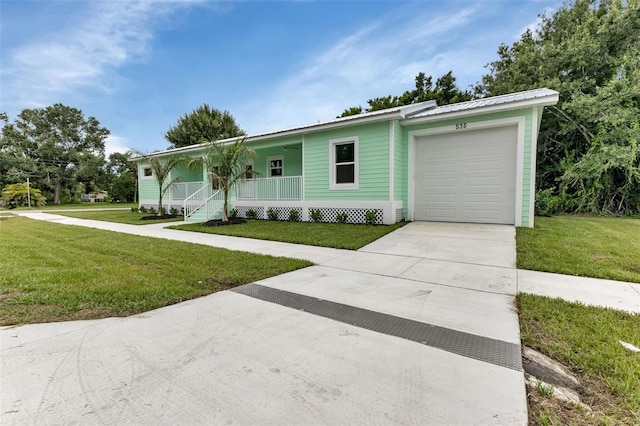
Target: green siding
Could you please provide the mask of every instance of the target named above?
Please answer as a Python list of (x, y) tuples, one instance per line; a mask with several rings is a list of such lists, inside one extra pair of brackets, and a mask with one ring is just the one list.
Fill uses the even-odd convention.
[(190, 168), (185, 165), (179, 165), (173, 169), (171, 175), (172, 179), (179, 179), (179, 182), (196, 182), (203, 181), (203, 173), (201, 167), (192, 167)]
[[(254, 170), (260, 174), (258, 177), (268, 177), (267, 162), (270, 157), (282, 156), (283, 160), (284, 176), (302, 176), (302, 144), (300, 139), (294, 140), (283, 139), (278, 141), (282, 145), (263, 148), (255, 147), (256, 155), (254, 162)], [(282, 146), (287, 146), (286, 151)]]
[(139, 164), (139, 200), (158, 200), (159, 196), (159, 191), (158, 184), (154, 176), (150, 178), (143, 177), (143, 169), (149, 164), (142, 161)]
[(393, 121), (394, 131), (394, 200), (392, 201), (403, 200), (403, 207), (406, 215), (407, 201), (407, 195), (408, 155), (408, 144), (403, 142), (403, 131), (398, 120)]
[(516, 203), (520, 202), (522, 209), (521, 220), (522, 226), (527, 226), (531, 212), (529, 210), (529, 202), (532, 195), (530, 185), (532, 170), (531, 160), (532, 128), (533, 107), (499, 113), (480, 115), (472, 117), (466, 117), (409, 126), (403, 128), (403, 144), (408, 144), (408, 134), (410, 131), (447, 126), (451, 126), (462, 121), (468, 123), (516, 117), (525, 117), (523, 160), (522, 200), (516, 200)]
[[(305, 136), (305, 199), (313, 200), (388, 200), (389, 194), (389, 122), (383, 122), (356, 126), (344, 129), (329, 130), (311, 134)], [(359, 188), (351, 190), (329, 190), (329, 152), (330, 140), (355, 136), (359, 138), (358, 146)]]

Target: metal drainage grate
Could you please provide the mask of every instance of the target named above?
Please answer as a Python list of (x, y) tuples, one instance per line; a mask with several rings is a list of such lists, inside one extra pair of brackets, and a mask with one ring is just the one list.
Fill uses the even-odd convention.
[(377, 332), (398, 337), (467, 357), (522, 372), (522, 364), (520, 346), (516, 344), (450, 329), (443, 327), (360, 308), (313, 297), (298, 294), (255, 284), (249, 284), (232, 289), (231, 291), (251, 297), (338, 321)]

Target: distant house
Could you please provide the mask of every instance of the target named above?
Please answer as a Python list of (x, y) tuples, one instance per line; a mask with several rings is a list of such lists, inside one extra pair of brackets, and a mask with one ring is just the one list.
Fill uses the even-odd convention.
[(81, 201), (84, 202), (105, 202), (106, 198), (108, 195), (107, 191), (97, 191), (99, 192), (94, 192), (86, 193), (81, 195)]
[[(418, 220), (509, 224), (528, 227), (533, 226), (536, 164), (536, 146), (543, 108), (558, 103), (558, 93), (546, 88), (442, 106), (430, 101), (245, 137), (248, 145), (258, 153), (252, 167), (261, 177), (244, 180), (236, 189), (230, 204), (242, 218), (251, 210), (260, 218), (266, 218), (268, 209), (277, 212), (279, 219), (288, 219), (290, 210), (296, 210), (302, 220), (308, 220), (313, 211), (320, 211), (323, 221), (336, 221), (336, 214), (347, 213), (349, 222), (364, 222), (366, 212), (375, 211), (377, 222), (387, 224), (403, 220)], [(170, 179), (179, 178), (164, 198), (165, 207), (184, 208), (186, 221), (201, 221), (221, 217), (222, 197), (208, 181), (206, 171), (176, 167)], [(152, 170), (142, 158), (138, 158), (140, 206), (157, 206), (158, 186)], [(204, 144), (159, 152), (159, 156), (180, 152), (194, 158), (202, 155)]]

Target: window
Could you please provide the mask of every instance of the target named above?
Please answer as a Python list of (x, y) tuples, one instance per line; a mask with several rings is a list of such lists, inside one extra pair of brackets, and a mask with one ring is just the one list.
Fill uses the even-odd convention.
[(278, 157), (268, 157), (267, 162), (268, 177), (279, 177), (283, 176), (283, 157), (282, 156)]
[(246, 167), (245, 178), (246, 180), (250, 180), (253, 179), (254, 174), (253, 171), (253, 166), (252, 164), (248, 164)]
[(153, 173), (151, 167), (143, 167), (142, 172), (143, 179), (144, 178), (149, 178), (153, 177)]
[(358, 189), (358, 137), (332, 140), (330, 142), (330, 163), (331, 167), (330, 174), (330, 189)]

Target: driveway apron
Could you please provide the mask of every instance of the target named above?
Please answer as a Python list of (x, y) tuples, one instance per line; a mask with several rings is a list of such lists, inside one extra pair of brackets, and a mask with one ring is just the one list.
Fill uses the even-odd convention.
[[(527, 424), (525, 384), (521, 367), (517, 316), (513, 307), (516, 282), (514, 227), (502, 226), (441, 224), (413, 222), (356, 252), (266, 243), (245, 239), (207, 240), (249, 251), (273, 251), (295, 257), (313, 257), (317, 265), (226, 291), (131, 317), (1, 328), (1, 419), (3, 424), (178, 424)], [(153, 236), (174, 239), (190, 233), (156, 228)]]

